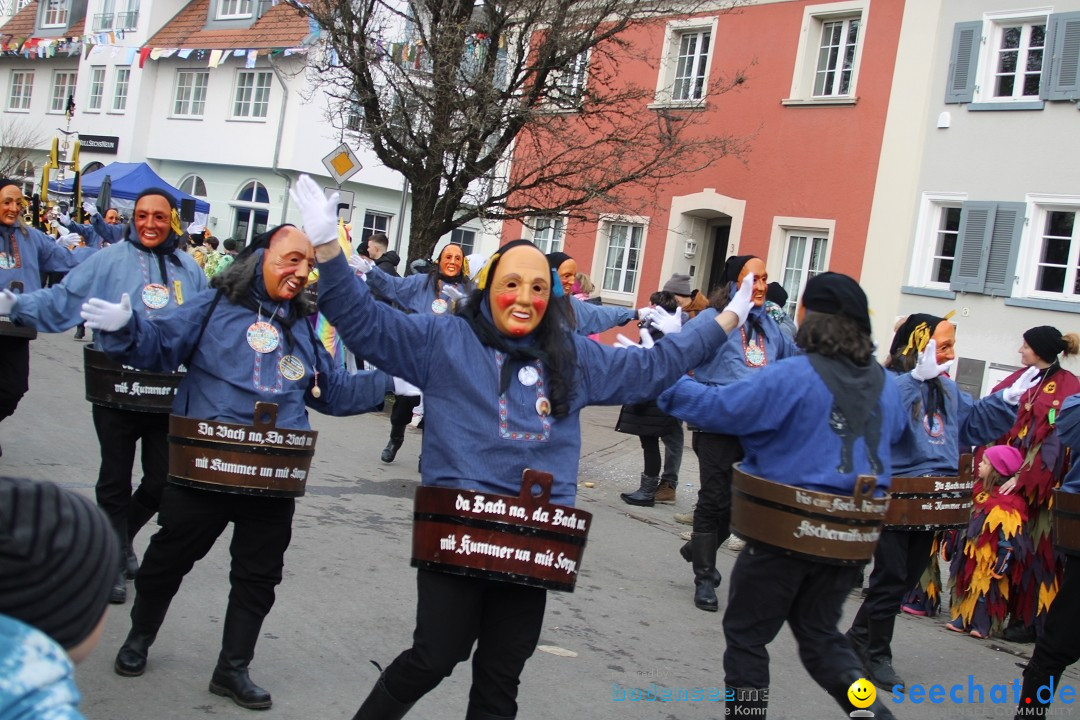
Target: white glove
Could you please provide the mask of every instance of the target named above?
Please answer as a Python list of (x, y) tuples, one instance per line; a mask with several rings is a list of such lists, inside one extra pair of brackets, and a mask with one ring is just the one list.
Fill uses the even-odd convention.
[(92, 329), (110, 332), (119, 330), (126, 326), (132, 315), (130, 296), (124, 292), (119, 303), (113, 303), (97, 298), (92, 298), (82, 305), (81, 317), (86, 321), (86, 325)]
[(5, 288), (0, 293), (0, 316), (10, 316), (11, 313), (18, 301), (18, 297), (10, 290)]
[(393, 377), (393, 382), (394, 394), (401, 396), (418, 397), (422, 394), (419, 388), (398, 377)]
[(677, 333), (681, 331), (682, 323), (682, 311), (680, 307), (676, 307), (675, 313), (670, 314), (661, 307), (655, 307), (650, 317), (649, 326), (659, 331), (665, 335)]
[(1016, 406), (1024, 392), (1039, 384), (1040, 380), (1038, 377), (1039, 369), (1034, 366), (1029, 366), (1011, 386), (1003, 390), (1003, 399), (1011, 405)]
[(641, 342), (637, 343), (620, 333), (616, 335), (616, 341), (613, 346), (618, 349), (634, 348), (649, 349), (653, 347), (655, 343), (647, 328), (641, 328), (640, 332)]
[(644, 320), (648, 319), (651, 315), (654, 307), (650, 305), (637, 309), (637, 316), (638, 320)]
[(76, 233), (66, 233), (57, 239), (57, 244), (70, 249), (79, 245), (82, 241), (82, 237)]
[(354, 251), (348, 261), (350, 267), (357, 273), (368, 273), (374, 268), (375, 263), (369, 259), (363, 257)]
[(82, 204), (83, 211), (88, 217), (92, 217), (93, 215), (98, 214), (98, 210), (94, 202), (88, 201), (84, 201)]
[(738, 316), (739, 320), (738, 326), (741, 327), (746, 321), (753, 305), (752, 300), (754, 280), (754, 273), (748, 273), (742, 282), (734, 298), (732, 298), (724, 309), (724, 312), (733, 312)]
[(65, 227), (72, 224), (72, 220), (69, 214), (65, 213), (63, 213), (58, 216), (59, 223)]
[(952, 367), (953, 363), (951, 360), (942, 364), (938, 364), (936, 360), (936, 340), (930, 339), (925, 348), (918, 356), (916, 366), (911, 372), (912, 377), (917, 380), (923, 382), (936, 378), (945, 373)]
[(339, 221), (337, 208), (340, 195), (336, 192), (327, 197), (317, 183), (306, 174), (301, 174), (296, 184), (290, 191), (290, 196), (300, 211), (305, 231), (313, 245), (317, 247), (337, 240)]

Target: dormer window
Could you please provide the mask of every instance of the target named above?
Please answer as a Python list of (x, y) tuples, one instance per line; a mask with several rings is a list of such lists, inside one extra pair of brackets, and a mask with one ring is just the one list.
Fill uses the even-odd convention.
[(221, 20), (230, 19), (244, 19), (252, 17), (252, 0), (218, 0), (218, 8), (217, 19)]
[(42, 11), (40, 28), (62, 28), (67, 27), (68, 23), (70, 6), (70, 0), (45, 0), (42, 4)]

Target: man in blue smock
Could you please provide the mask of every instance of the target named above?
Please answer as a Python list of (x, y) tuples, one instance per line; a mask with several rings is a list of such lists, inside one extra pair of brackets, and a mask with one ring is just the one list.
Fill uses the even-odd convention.
[[(119, 301), (124, 293), (137, 298), (133, 310), (145, 319), (167, 316), (207, 286), (205, 276), (188, 255), (177, 249), (178, 234), (172, 225), (176, 209), (174, 197), (164, 190), (150, 187), (138, 195), (127, 241), (113, 244), (68, 273), (59, 285), (14, 297), (8, 312), (15, 323), (47, 332), (61, 332), (80, 323), (82, 304), (93, 297)], [(138, 566), (131, 540), (157, 510), (168, 472), (168, 413), (124, 408), (96, 403), (91, 405), (94, 424), (99, 443), (101, 460), (95, 490), (98, 504), (111, 519), (121, 544), (122, 556), (111, 600), (116, 604), (126, 601), (126, 579), (136, 573)], [(136, 449), (140, 440), (143, 477), (138, 489), (132, 494), (132, 470)], [(4, 312), (5, 299), (0, 298), (0, 312)]]
[[(0, 307), (0, 316), (6, 315), (5, 304), (9, 309), (13, 299), (12, 289), (30, 292), (41, 288), (41, 272), (68, 272), (96, 251), (92, 248), (76, 248), (70, 251), (59, 245), (53, 238), (38, 230), (27, 226), (23, 221), (25, 201), (18, 182), (0, 177), (0, 287), (3, 291), (4, 302)], [(29, 341), (34, 333), (0, 324), (0, 421), (13, 414), (19, 402), (28, 390), (29, 368)]]
[(92, 201), (84, 201), (82, 206), (86, 217), (90, 218), (93, 230), (107, 243), (115, 243), (121, 241), (124, 235), (124, 225), (120, 221), (119, 211), (115, 208), (109, 208), (103, 217), (96, 206)]
[[(348, 346), (424, 391), (428, 428), (424, 436), (423, 485), (518, 496), (524, 468), (534, 468), (552, 474), (551, 503), (571, 506), (575, 501), (581, 442), (580, 410), (587, 405), (639, 402), (655, 396), (692, 366), (711, 355), (749, 311), (750, 284), (716, 320), (667, 337), (649, 350), (608, 348), (570, 331), (566, 298), (544, 255), (533, 244), (519, 239), (500, 248), (477, 277), (477, 289), (455, 315), (440, 319), (427, 314), (406, 315), (374, 299), (366, 285), (356, 280), (336, 240), (336, 197), (326, 198), (316, 182), (302, 175), (292, 193), (320, 259), (320, 307)], [(355, 716), (356, 720), (399, 718), (476, 649), (467, 719), (479, 720), (516, 717), (519, 676), (538, 643), (546, 601), (546, 589), (494, 579), (468, 577), (419, 568), (417, 622), (413, 645), (390, 664)]]
[[(118, 304), (92, 298), (82, 309), (89, 326), (97, 331), (101, 347), (114, 358), (148, 370), (163, 370), (184, 363), (188, 368), (173, 404), (173, 414), (251, 426), (256, 402), (277, 404), (277, 428), (309, 430), (307, 407), (332, 415), (351, 415), (377, 408), (393, 385), (390, 377), (380, 372), (350, 373), (334, 364), (306, 319), (314, 309), (302, 293), (314, 263), (313, 249), (305, 234), (289, 224), (264, 233), (224, 272), (213, 277), (213, 288), (188, 299), (179, 310), (163, 318), (147, 319), (131, 312), (126, 297)], [(295, 498), (233, 493), (167, 483), (162, 496), (158, 520), (163, 529), (153, 536), (136, 577), (131, 629), (115, 660), (115, 671), (124, 677), (143, 674), (149, 651), (173, 597), (195, 562), (204, 557), (231, 521), (234, 526), (229, 600), (224, 622), (222, 645), (209, 690), (249, 709), (265, 709), (272, 705), (271, 694), (251, 681), (248, 670), (264, 618), (274, 603), (276, 586), (282, 581), (283, 557), (290, 541)]]
[[(772, 363), (753, 374), (724, 386), (709, 386), (685, 377), (658, 399), (659, 408), (706, 431), (738, 435), (744, 452), (742, 471), (773, 482), (851, 498), (858, 476), (876, 475), (879, 494), (887, 490), (891, 476), (891, 446), (899, 440), (906, 420), (895, 385), (886, 381), (885, 372), (874, 358), (867, 296), (852, 278), (827, 271), (808, 280), (801, 303), (798, 342), (806, 354)], [(727, 717), (765, 717), (770, 682), (768, 645), (787, 621), (798, 643), (800, 659), (810, 674), (847, 712), (856, 709), (848, 699), (848, 688), (863, 676), (860, 661), (837, 628), (845, 600), (859, 571), (855, 566), (787, 554), (749, 538), (732, 571), (723, 625), (726, 644), (724, 663)], [(894, 718), (888, 708), (878, 701), (869, 708), (877, 718)]]

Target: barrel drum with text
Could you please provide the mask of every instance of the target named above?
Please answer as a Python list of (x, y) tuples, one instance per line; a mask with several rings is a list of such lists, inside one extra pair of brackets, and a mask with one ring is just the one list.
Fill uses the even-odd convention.
[(972, 471), (972, 455), (966, 454), (961, 457), (957, 476), (897, 477), (893, 477), (890, 486), (890, 500), (884, 523), (888, 529), (912, 531), (935, 530), (965, 527), (968, 522), (972, 505), (973, 476)]
[(146, 412), (167, 413), (171, 411), (173, 400), (185, 375), (183, 372), (154, 372), (139, 370), (115, 361), (103, 352), (88, 344), (84, 349), (84, 371), (86, 399), (91, 403), (115, 409)]
[(169, 426), (169, 480), (176, 484), (229, 493), (281, 497), (303, 496), (317, 437), (317, 431), (276, 428), (277, 404), (260, 402), (255, 404), (254, 423), (246, 425), (172, 415)]
[(574, 588), (593, 515), (573, 507), (554, 505), (549, 502), (553, 478), (550, 474), (528, 469), (523, 472), (521, 491), (517, 497), (448, 488), (420, 486), (415, 495), (412, 565), (419, 568), (571, 592)]
[(1055, 548), (1064, 554), (1080, 556), (1080, 494), (1069, 492), (1060, 488), (1053, 491), (1052, 522), (1053, 540)]
[(887, 498), (873, 498), (877, 480), (872, 476), (858, 476), (852, 497), (814, 491), (774, 482), (742, 472), (740, 463), (735, 463), (733, 477), (731, 522), (732, 529), (738, 536), (781, 553), (828, 564), (853, 565), (867, 563), (872, 557), (880, 534), (888, 503)]

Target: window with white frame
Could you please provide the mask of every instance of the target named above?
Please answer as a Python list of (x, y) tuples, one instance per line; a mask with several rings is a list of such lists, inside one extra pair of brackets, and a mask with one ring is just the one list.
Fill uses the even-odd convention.
[(177, 71), (176, 92), (174, 102), (173, 115), (181, 117), (202, 117), (204, 113), (209, 74), (209, 71)]
[(1069, 300), (1080, 300), (1080, 235), (1080, 224), (1077, 220), (1077, 208), (1059, 207), (1043, 207), (1038, 214), (1037, 234), (1033, 238), (1036, 252), (1032, 276), (1032, 296)]
[(545, 254), (562, 251), (565, 232), (565, 222), (564, 218), (556, 216), (534, 218), (532, 223), (533, 229), (532, 242)]
[(958, 240), (962, 211), (961, 204), (932, 203), (931, 207), (930, 228), (932, 235), (928, 243), (928, 276), (917, 281), (927, 286), (947, 289), (951, 279), (958, 250)]
[(219, 0), (217, 7), (217, 19), (227, 19), (248, 18), (252, 16), (252, 0)]
[(699, 105), (703, 103), (708, 90), (708, 80), (710, 72), (713, 40), (716, 28), (716, 18), (697, 18), (692, 20), (675, 21), (667, 25), (655, 100), (659, 104)]
[(1042, 78), (1045, 46), (1047, 35), (1047, 16), (1043, 15), (1032, 19), (997, 18), (991, 21), (986, 29), (987, 35), (984, 68), (979, 85), (978, 99), (982, 101), (993, 102), (1024, 100), (1035, 100), (1039, 98)]
[(117, 68), (115, 81), (112, 110), (116, 112), (122, 112), (126, 110), (126, 107), (130, 77), (130, 68)]
[(249, 245), (253, 238), (267, 229), (269, 214), (269, 196), (266, 186), (257, 181), (250, 181), (242, 187), (235, 200), (230, 203), (234, 210), (233, 236), (241, 246)]
[(207, 193), (206, 186), (204, 180), (199, 176), (194, 173), (183, 178), (177, 186), (181, 191), (190, 195), (202, 198), (207, 198)]
[(556, 108), (561, 109), (574, 109), (580, 106), (586, 85), (588, 66), (588, 51), (582, 51), (569, 60), (566, 66), (552, 75), (551, 88), (548, 94), (548, 102)]
[(389, 236), (391, 215), (369, 210), (365, 212), (361, 236), (361, 242), (376, 233), (382, 233)]
[(811, 278), (825, 271), (828, 243), (828, 237), (819, 231), (789, 230), (786, 234), (782, 285), (789, 295), (784, 309), (790, 316), (794, 317), (798, 299), (806, 282)]
[(607, 243), (603, 276), (603, 290), (614, 292), (631, 294), (636, 293), (641, 260), (644, 231), (644, 225), (612, 222), (607, 225)]
[(848, 0), (850, 1), (806, 6), (804, 13), (790, 95), (784, 102), (791, 104), (853, 102), (856, 96), (856, 87), (864, 37), (867, 0)]
[(66, 27), (68, 23), (70, 4), (70, 0), (45, 0), (42, 5), (41, 28), (49, 28)]
[(76, 73), (67, 71), (55, 71), (53, 77), (53, 83), (49, 111), (51, 113), (65, 113), (68, 107), (68, 100), (74, 94), (76, 77)]
[(267, 116), (271, 79), (271, 73), (262, 71), (240, 71), (237, 75), (237, 81), (233, 112), (233, 118), (263, 118)]
[[(476, 236), (476, 231), (468, 228), (456, 228), (451, 233), (451, 242), (460, 246), (462, 250), (463, 255), (467, 256), (474, 252)], [(480, 268), (470, 268), (471, 272), (476, 272)]]
[(13, 71), (11, 74), (11, 81), (8, 102), (8, 110), (21, 111), (28, 111), (30, 108), (34, 76), (33, 71)]
[(103, 66), (92, 66), (90, 76), (89, 92), (87, 102), (87, 111), (100, 111), (102, 107), (106, 68)]

